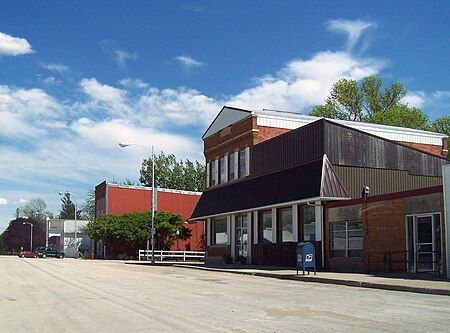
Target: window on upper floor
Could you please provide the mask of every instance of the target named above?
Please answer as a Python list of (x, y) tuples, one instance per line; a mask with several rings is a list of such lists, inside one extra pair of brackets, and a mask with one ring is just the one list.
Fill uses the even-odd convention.
[(226, 163), (228, 158), (229, 157), (225, 156), (220, 159), (220, 167), (219, 165), (220, 171), (220, 178), (219, 182), (222, 183), (226, 182), (228, 181), (227, 176), (228, 172), (227, 167), (227, 163)]
[(231, 180), (235, 179), (236, 177), (236, 172), (235, 172), (237, 164), (236, 158), (236, 154), (235, 153), (231, 153), (229, 156), (228, 162), (228, 179)]
[(248, 155), (248, 148), (245, 149), (239, 152), (239, 176), (240, 178), (245, 177), (247, 176), (249, 171), (248, 168), (249, 164)]
[(217, 180), (218, 173), (217, 166), (217, 162), (216, 160), (212, 162), (211, 163), (210, 184), (212, 186), (216, 185), (218, 183)]

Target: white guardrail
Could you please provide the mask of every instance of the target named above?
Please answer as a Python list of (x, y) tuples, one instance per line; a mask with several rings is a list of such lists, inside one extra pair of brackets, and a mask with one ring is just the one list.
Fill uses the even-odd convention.
[[(155, 250), (154, 252), (155, 260), (159, 260), (161, 261), (169, 259), (173, 259), (177, 260), (181, 259), (182, 261), (191, 260), (203, 260), (205, 257), (205, 251), (182, 251), (160, 250)], [(139, 250), (139, 262), (142, 258), (151, 260), (151, 250)]]

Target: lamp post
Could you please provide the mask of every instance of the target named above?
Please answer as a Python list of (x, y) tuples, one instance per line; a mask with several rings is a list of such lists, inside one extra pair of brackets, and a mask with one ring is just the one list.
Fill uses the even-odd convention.
[(47, 214), (43, 213), (38, 213), (38, 215), (40, 215), (44, 216), (46, 220), (46, 224), (45, 239), (46, 243), (45, 241), (45, 246), (48, 247), (49, 229), (49, 225), (50, 219)]
[[(137, 146), (142, 147), (151, 151), (152, 165), (152, 192), (151, 215), (151, 264), (155, 263), (154, 253), (155, 241), (154, 214), (155, 216), (155, 180), (154, 173), (155, 169), (154, 156), (153, 144), (151, 147), (151, 149), (145, 146), (139, 144), (124, 142), (120, 142), (119, 145), (121, 148), (125, 148), (129, 146)], [(148, 235), (147, 238), (147, 259), (148, 261), (149, 242)]]
[(30, 231), (31, 229), (30, 236), (30, 252), (34, 251), (33, 250), (33, 224), (28, 222), (23, 222), (23, 225), (27, 224), (31, 226)]
[(74, 209), (75, 207), (74, 220), (74, 238), (75, 254), (75, 258), (78, 258), (78, 249), (77, 230), (77, 201), (78, 197), (77, 194), (73, 193), (74, 192), (67, 191), (63, 192), (61, 191), (60, 190), (59, 195), (67, 194), (75, 196)]
[(49, 235), (49, 226), (50, 218), (46, 215), (45, 214), (46, 222), (46, 247), (48, 247)]

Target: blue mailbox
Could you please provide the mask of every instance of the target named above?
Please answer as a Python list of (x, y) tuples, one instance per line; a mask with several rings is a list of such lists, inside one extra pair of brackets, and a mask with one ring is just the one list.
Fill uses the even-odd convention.
[(299, 269), (303, 269), (303, 276), (305, 273), (305, 267), (307, 270), (309, 275), (310, 271), (310, 267), (314, 269), (314, 274), (316, 274), (316, 256), (315, 249), (314, 245), (310, 242), (302, 242), (297, 245), (297, 252), (296, 250), (297, 256), (297, 276), (298, 274)]

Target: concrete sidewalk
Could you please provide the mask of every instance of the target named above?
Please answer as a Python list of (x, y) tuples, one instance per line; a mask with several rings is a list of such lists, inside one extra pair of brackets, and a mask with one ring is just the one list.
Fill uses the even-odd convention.
[(307, 274), (303, 275), (300, 269), (298, 276), (296, 268), (286, 267), (259, 266), (249, 265), (232, 265), (207, 266), (202, 263), (196, 264), (187, 263), (185, 264), (178, 263), (173, 266), (186, 268), (240, 274), (291, 280), (306, 282), (334, 284), (350, 286), (397, 291), (401, 291), (450, 296), (450, 281), (446, 280), (442, 277), (431, 275), (387, 274), (381, 275), (354, 273), (320, 272)]

